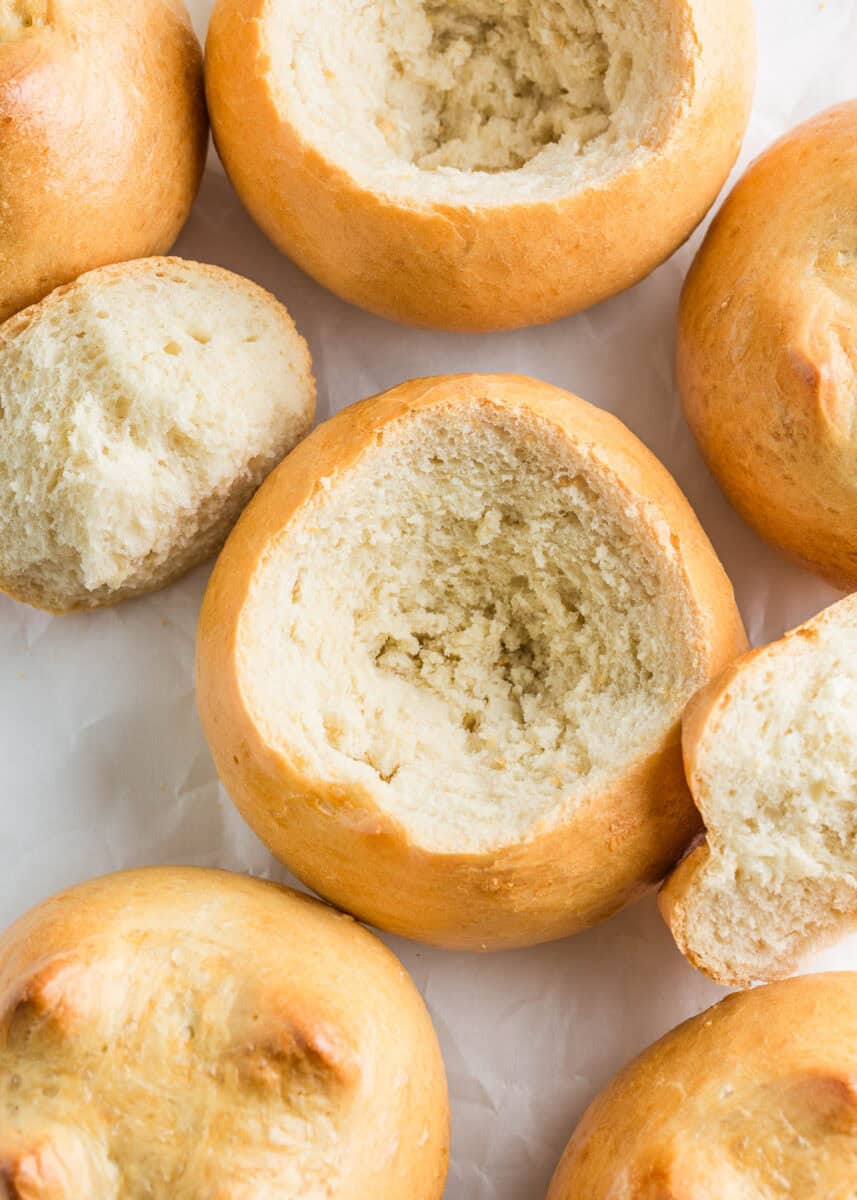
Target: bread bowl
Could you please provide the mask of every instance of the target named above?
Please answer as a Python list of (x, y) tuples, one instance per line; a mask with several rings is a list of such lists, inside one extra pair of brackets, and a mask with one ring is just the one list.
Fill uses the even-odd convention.
[(153, 258), (99, 268), (0, 325), (0, 405), (4, 431), (0, 454), (0, 590), (33, 605), (59, 612), (109, 604), (162, 586), (215, 553), (255, 487), (311, 425), (316, 397), (308, 350), (284, 307), (259, 286), (219, 268), (175, 259)]
[(168, 252), (188, 215), (202, 174), (208, 137), (200, 49), (182, 0), (126, 0), (111, 5), (90, 0), (2, 0), (0, 16), (0, 321), (88, 270), (107, 263)]
[(854, 593), (780, 639), (739, 659), (692, 701), (683, 718), (683, 742), (687, 777), (708, 834), (668, 880), (660, 896), (662, 910), (680, 948), (693, 964), (720, 983), (738, 987), (791, 974), (803, 956), (857, 923), (857, 881), (854, 870), (854, 847), (857, 834), (857, 597)]
[(226, 169), (248, 211), (276, 245), (321, 283), (354, 304), (404, 323), (462, 330), (500, 329), (546, 322), (591, 305), (638, 281), (673, 252), (704, 216), (735, 162), (747, 121), (756, 66), (751, 0), (601, 0), (585, 5), (565, 0), (379, 0), (358, 6), (335, 0), (320, 11), (310, 0), (216, 0), (206, 42), (206, 87), (215, 141)]
[(124, 872), (79, 885), (40, 904), (0, 936), (0, 1193), (23, 1200), (102, 1200), (145, 1195), (228, 1200), (322, 1196), (335, 1200), (440, 1200), (448, 1152), (448, 1110), (443, 1064), (428, 1013), (402, 966), (378, 941), (353, 921), (296, 892), (220, 871), (167, 867)]
[(679, 761), (679, 716), (691, 694), (747, 645), (730, 584), (688, 504), (665, 469), (616, 419), (555, 387), (522, 377), (465, 375), (412, 381), (351, 407), (321, 426), (274, 472), (243, 515), (216, 564), (203, 604), (197, 638), (197, 704), (218, 770), (231, 798), (266, 843), (305, 883), (340, 906), (387, 930), (448, 947), (490, 949), (546, 941), (588, 926), (641, 895), (673, 865), (699, 827)]
[(847, 972), (794, 979), (731, 997), (672, 1031), (621, 1072), (591, 1105), (571, 1140), (548, 1193), (548, 1200), (770, 1200), (786, 1196), (809, 1200), (847, 1200), (853, 1194), (857, 1153), (857, 1038), (857, 973)]
[(766, 539), (843, 590), (857, 589), (857, 436), (853, 419), (857, 354), (857, 100), (823, 112), (782, 138), (753, 164), (718, 214), (688, 277), (682, 298), (678, 346), (678, 376), (686, 414), (707, 462), (738, 511)]

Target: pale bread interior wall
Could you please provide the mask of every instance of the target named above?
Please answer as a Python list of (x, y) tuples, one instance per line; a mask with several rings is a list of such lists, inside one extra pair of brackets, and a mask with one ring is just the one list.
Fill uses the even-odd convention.
[(327, 482), (260, 562), (240, 623), (238, 653), (242, 691), (266, 739), (322, 783), (366, 788), (378, 806), (405, 824), (419, 844), (436, 850), (473, 851), (508, 844), (559, 823), (582, 798), (659, 743), (699, 681), (690, 642), (685, 583), (674, 575), (669, 553), (639, 531), (639, 510), (624, 509), (604, 477), (582, 465), (549, 426), (462, 405), (434, 410), (392, 427), (351, 469)]
[(323, 0), (267, 0), (263, 43), (273, 94), (282, 111), (314, 145), (370, 190), (421, 201), (496, 204), (553, 198), (585, 188), (645, 158), (661, 144), (692, 89), (696, 48), (687, 8), (659, 0)]
[(811, 635), (795, 637), (769, 650), (741, 673), (729, 690), (729, 698), (704, 732), (693, 774), (693, 786), (708, 828), (712, 857), (703, 876), (686, 901), (687, 939), (694, 953), (715, 964), (737, 964), (754, 979), (777, 973), (810, 943), (832, 931), (857, 909), (857, 865), (853, 851), (857, 840), (857, 601), (850, 599), (812, 627)]

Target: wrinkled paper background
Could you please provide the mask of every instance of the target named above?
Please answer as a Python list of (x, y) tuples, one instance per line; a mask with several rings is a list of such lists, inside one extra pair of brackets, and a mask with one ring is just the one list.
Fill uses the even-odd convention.
[[(195, 713), (192, 674), (195, 620), (208, 574), (208, 567), (168, 590), (113, 610), (56, 619), (0, 598), (0, 926), (57, 889), (96, 874), (150, 863), (194, 863), (287, 878), (239, 818), (219, 786)], [(596, 930), (546, 947), (485, 957), (445, 953), (387, 938), (411, 972), (432, 1011), (446, 1058), (453, 1111), (452, 1163), (447, 1195), (452, 1200), (538, 1200), (582, 1109), (621, 1064), (675, 1024), (719, 998), (722, 992), (694, 972), (677, 953), (651, 898)], [(176, 253), (221, 264), (266, 285), (286, 303), (312, 349), (320, 392), (319, 418), (408, 377), (452, 371), (514, 371), (557, 383), (618, 414), (667, 465), (684, 489), (728, 568), (753, 642), (768, 641), (836, 598), (836, 593), (762, 544), (731, 511), (700, 459), (680, 412), (673, 379), (674, 322), (680, 286), (701, 233), (643, 284), (593, 310), (545, 328), (487, 336), (451, 335), (400, 329), (332, 298), (277, 253), (244, 214), (213, 154), (202, 191)], [(756, 0), (761, 52), (757, 96), (741, 166), (797, 120), (857, 92), (857, 0)], [(824, 965), (857, 968), (857, 938), (824, 956)], [(190, 1), (198, 32), (203, 36), (211, 0)]]

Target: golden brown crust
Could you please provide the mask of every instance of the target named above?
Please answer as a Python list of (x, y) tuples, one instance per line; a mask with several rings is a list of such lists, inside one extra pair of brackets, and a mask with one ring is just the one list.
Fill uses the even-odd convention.
[(302, 138), (301, 132), (281, 118), (266, 75), (270, 63), (262, 45), (265, 0), (217, 0), (206, 42), (206, 90), (218, 152), (245, 206), (272, 241), (326, 287), (353, 303), (403, 323), (464, 330), (501, 329), (546, 322), (589, 306), (637, 282), (665, 259), (687, 238), (713, 203), (738, 155), (749, 113), (755, 72), (755, 38), (752, 9), (747, 0), (680, 0), (695, 48), (685, 65), (692, 98), (678, 107), (666, 143), (645, 161), (601, 184), (553, 202), (484, 207), (400, 203), (367, 190)]
[(0, 1186), (20, 1200), (104, 1200), (115, 1195), (216, 1196), (224, 1200), (321, 1194), (343, 1200), (438, 1200), (443, 1190), (448, 1150), (448, 1109), (442, 1060), (426, 1009), (401, 966), (381, 944), (353, 921), (297, 893), (249, 878), (190, 868), (157, 868), (114, 875), (70, 889), (37, 907), (0, 936)]
[(267, 745), (244, 700), (237, 657), (238, 627), (253, 576), (271, 541), (312, 497), (322, 478), (336, 478), (356, 462), (386, 425), (434, 405), (473, 404), (508, 406), (557, 430), (594, 469), (609, 473), (624, 503), (634, 509), (649, 538), (671, 540), (684, 586), (693, 598), (701, 678), (709, 678), (745, 648), (746, 640), (729, 582), (686, 500), (661, 464), (614, 418), (559, 389), (526, 378), (510, 376), (458, 376), (412, 381), (354, 406), (319, 427), (266, 481), (234, 530), (216, 566), (202, 608), (197, 639), (197, 695), (200, 714), (221, 778), (238, 808), (271, 849), (315, 890), (370, 922), (397, 933), (442, 945), (474, 950), (524, 945), (564, 936), (597, 922), (643, 894), (673, 865), (699, 828), (682, 772), (677, 723), (648, 758), (631, 763), (622, 778), (581, 805), (567, 825), (485, 855), (426, 853), (358, 787), (334, 789)]
[(688, 277), (682, 298), (677, 359), (679, 382), (687, 417), (708, 463), (739, 512), (764, 537), (841, 588), (857, 588), (857, 443), (854, 420), (857, 379), (857, 224), (853, 200), (857, 189), (857, 100), (826, 111), (782, 138), (752, 165), (717, 216)]
[[(854, 925), (854, 915), (839, 913), (839, 921), (825, 934), (809, 928), (805, 943), (792, 956), (782, 959), (774, 966), (769, 966), (763, 976), (751, 973), (746, 964), (721, 962), (717, 964), (695, 950), (688, 937), (687, 925), (689, 898), (702, 884), (711, 856), (707, 838), (694, 848), (665, 881), (658, 895), (659, 909), (681, 952), (693, 966), (723, 986), (746, 988), (761, 978), (768, 982), (786, 978), (798, 968), (802, 954), (811, 946), (821, 950), (825, 942), (834, 940), (840, 926)], [(696, 764), (707, 742), (716, 735), (718, 722), (744, 673), (765, 660), (774, 660), (794, 638), (814, 639), (819, 625), (836, 620), (836, 609), (857, 603), (857, 596), (850, 596), (789, 631), (776, 641), (750, 651), (731, 662), (721, 674), (698, 692), (689, 703), (682, 717), (682, 747), (686, 779), (708, 835), (716, 836), (718, 831), (708, 828), (706, 798)], [(728, 839), (728, 831), (723, 831), (723, 840)]]
[(763, 1197), (800, 1196), (802, 1200), (850, 1200), (857, 1174), (857, 973), (842, 973), (794, 979), (729, 998), (668, 1034), (622, 1071), (591, 1105), (571, 1139), (549, 1191), (549, 1200), (736, 1200), (759, 1200)]
[(165, 253), (171, 248), (190, 210), (203, 170), (208, 132), (203, 91), (201, 51), (181, 0), (130, 0), (107, 5), (89, 0), (26, 0), (21, 9), (45, 10), (33, 25), (0, 34), (0, 321), (86, 271), (111, 262)]

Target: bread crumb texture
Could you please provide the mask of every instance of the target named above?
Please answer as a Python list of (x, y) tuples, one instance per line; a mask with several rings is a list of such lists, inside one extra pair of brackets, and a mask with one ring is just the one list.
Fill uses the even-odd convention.
[(309, 428), (314, 410), (314, 390), (306, 347), (282, 306), (260, 288), (225, 271), (178, 260), (152, 259), (93, 272), (0, 327), (0, 495), (0, 580), (5, 590), (49, 608), (87, 607), (160, 585), (211, 554), (220, 544), (258, 483)]
[(723, 981), (742, 983), (788, 975), (804, 953), (854, 923), (857, 912), (857, 595), (848, 598), (757, 655), (740, 669), (695, 740), (690, 783), (707, 828), (710, 856), (680, 904), (681, 937), (694, 961)]
[(331, 785), (362, 786), (421, 846), (436, 852), (479, 852), (505, 846), (559, 824), (588, 791), (658, 744), (699, 680), (686, 592), (664, 545), (641, 531), (640, 511), (624, 507), (613, 477), (575, 455), (553, 426), (475, 402), (436, 406), (389, 425), (353, 467), (322, 485), (259, 564), (240, 620), (238, 654), (242, 691), (266, 741), (304, 764), (308, 774)]
[(612, 175), (658, 148), (692, 84), (693, 30), (686, 6), (666, 2), (640, 3), (629, 0), (473, 0), (335, 0), (327, 5), (329, 20), (318, 21), (315, 3), (268, 0), (266, 7), (267, 69), (273, 94), (284, 115), (309, 136), (309, 140), (371, 190), (435, 201), (475, 198), (481, 203), (508, 203), (518, 192), (522, 199), (563, 194)]

